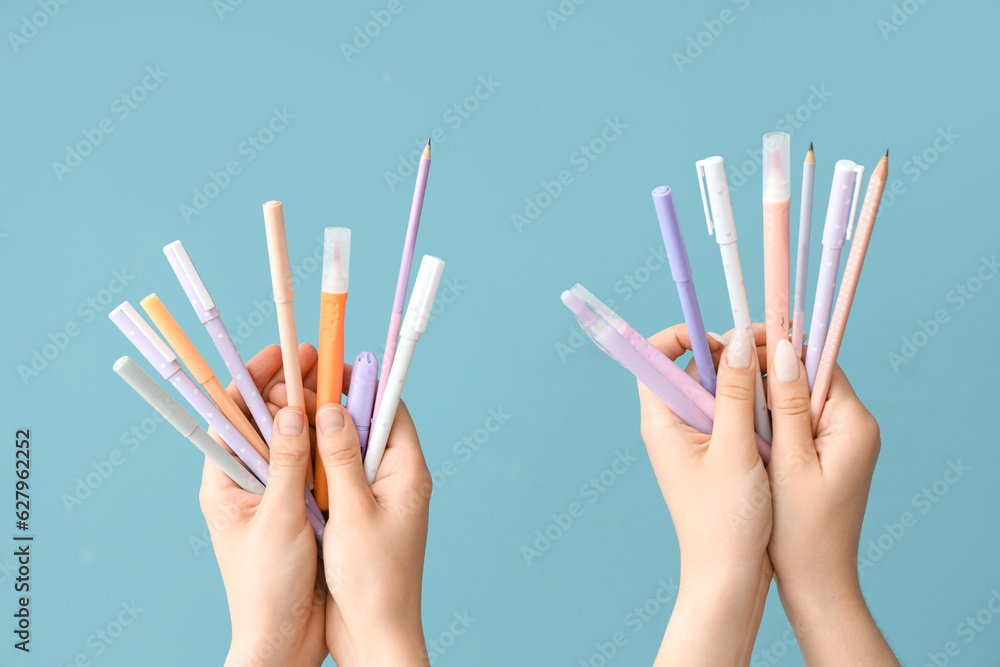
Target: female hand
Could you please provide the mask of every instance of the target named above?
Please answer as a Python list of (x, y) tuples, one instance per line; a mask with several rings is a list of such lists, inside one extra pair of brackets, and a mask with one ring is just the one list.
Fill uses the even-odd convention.
[[(326, 611), (326, 640), (337, 665), (351, 666), (386, 665), (429, 666), (421, 620), (421, 585), (426, 542), (431, 481), (412, 420), (404, 404), (400, 402), (376, 480), (370, 488), (366, 482), (356, 427), (347, 410), (339, 404), (321, 405), (316, 417), (318, 450), (328, 478), (330, 513), (323, 544), (323, 563), (329, 592)], [(269, 389), (270, 400), (281, 407), (286, 401), (284, 386), (280, 382)], [(315, 378), (306, 378), (306, 401), (309, 412), (315, 404)], [(344, 364), (344, 392), (349, 385), (351, 366)]]
[(809, 390), (804, 367), (787, 341), (779, 342), (768, 377), (774, 439), (768, 472), (772, 489), (774, 525), (768, 550), (774, 565), (779, 594), (808, 665), (899, 665), (868, 611), (861, 594), (857, 569), (857, 555), (861, 528), (872, 477), (880, 446), (879, 425), (858, 399), (840, 367), (836, 368), (815, 439), (809, 409)]
[[(753, 416), (755, 377), (765, 347), (757, 348), (747, 331), (741, 329), (731, 333), (728, 347), (713, 339), (709, 341), (715, 355), (720, 357), (713, 434), (704, 434), (685, 424), (647, 388), (639, 383), (642, 436), (677, 533), (681, 557), (680, 585), (677, 600), (657, 660), (656, 665), (748, 664), (773, 570), (766, 549), (772, 530), (771, 503), (767, 474), (755, 443)], [(687, 329), (682, 323), (653, 336), (650, 341), (672, 360), (691, 348)], [(763, 324), (758, 333), (763, 343)]]
[[(277, 413), (270, 445), (269, 479), (263, 496), (244, 491), (208, 459), (205, 463), (200, 499), (226, 590), (232, 626), (232, 642), (226, 665), (320, 665), (328, 653), (324, 638), (326, 593), (323, 577), (318, 574), (317, 547), (314, 533), (307, 519), (303, 492), (310, 455), (309, 428), (305, 413), (299, 408), (286, 408)], [(263, 397), (265, 388), (281, 370), (281, 350), (275, 344), (262, 349), (246, 366)], [(303, 373), (308, 373), (315, 364), (315, 350), (305, 345), (299, 348)], [(239, 393), (232, 384), (228, 391), (246, 411)]]

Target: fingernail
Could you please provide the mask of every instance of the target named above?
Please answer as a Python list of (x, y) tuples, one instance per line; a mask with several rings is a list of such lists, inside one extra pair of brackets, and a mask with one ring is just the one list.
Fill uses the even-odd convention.
[(787, 383), (798, 380), (800, 371), (799, 366), (799, 361), (796, 357), (790, 342), (786, 339), (781, 339), (776, 348), (773, 362), (774, 370), (778, 382)]
[(334, 435), (340, 432), (344, 428), (345, 422), (341, 411), (335, 407), (325, 407), (318, 412), (317, 421), (321, 434), (326, 435)]
[(728, 340), (720, 334), (713, 332), (707, 332), (707, 335), (717, 341), (724, 345), (728, 345)]
[(737, 328), (732, 335), (727, 346), (727, 362), (730, 367), (736, 369), (746, 369), (750, 367), (751, 357), (751, 351), (749, 334), (744, 328)]
[(290, 410), (286, 408), (279, 414), (278, 421), (278, 428), (280, 434), (288, 436), (297, 436), (301, 434), (303, 430), (304, 424), (303, 414), (299, 411), (295, 409)]

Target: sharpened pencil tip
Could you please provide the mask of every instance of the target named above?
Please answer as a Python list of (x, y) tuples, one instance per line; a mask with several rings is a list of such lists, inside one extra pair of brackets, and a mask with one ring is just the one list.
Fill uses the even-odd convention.
[(884, 154), (884, 157), (888, 157), (889, 152), (888, 148), (887, 148)]
[(422, 153), (421, 158), (424, 159), (430, 160), (431, 156), (431, 143), (429, 137), (427, 143)]
[(809, 151), (813, 151), (813, 142), (810, 142), (809, 149)]

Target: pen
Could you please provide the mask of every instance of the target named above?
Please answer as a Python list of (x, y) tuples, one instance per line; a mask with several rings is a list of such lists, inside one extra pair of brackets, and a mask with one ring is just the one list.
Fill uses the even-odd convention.
[(362, 352), (356, 358), (353, 365), (346, 404), (346, 408), (353, 420), (357, 429), (362, 455), (366, 453), (372, 416), (378, 372), (378, 359), (370, 352)]
[(246, 366), (221, 319), (218, 309), (180, 240), (165, 245), (163, 250), (168, 260), (198, 317), (206, 328), (247, 406), (265, 442), (269, 445), (273, 424), (273, 419)]
[(390, 321), (374, 408), (374, 413), (378, 414), (388, 382), (388, 378), (395, 354), (412, 263), (431, 159), (430, 139), (429, 138), (420, 160), (407, 228)]
[(779, 340), (789, 338), (789, 215), (791, 191), (790, 172), (790, 134), (783, 132), (773, 132), (763, 135), (763, 244), (766, 336), (766, 368), (769, 368)]
[(370, 433), (368, 449), (364, 461), (364, 469), (369, 486), (373, 483), (384, 453), (390, 431), (398, 406), (402, 390), (417, 342), (426, 328), (445, 263), (441, 259), (424, 254), (400, 331), (400, 341), (385, 387), (382, 403), (377, 406)]
[[(874, 223), (887, 178), (888, 149), (878, 163), (869, 179), (868, 186), (857, 225), (856, 234), (852, 242), (829, 328), (823, 348), (822, 356), (811, 395), (811, 410), (813, 431), (816, 431), (831, 383), (833, 367), (838, 355), (851, 306), (856, 292), (859, 279)], [(849, 239), (851, 232), (850, 227), (846, 233)]]
[[(652, 391), (681, 419), (690, 426), (704, 433), (712, 433), (714, 417), (715, 398), (672, 360), (661, 352), (605, 304), (578, 283), (562, 294), (561, 300), (574, 314), (578, 323), (598, 347), (623, 366)], [(769, 461), (770, 445), (755, 433), (758, 450), (765, 464)]]
[[(173, 352), (129, 303), (125, 301), (109, 313), (109, 317), (164, 379), (168, 380), (219, 435), (260, 481), (266, 485), (268, 474), (268, 465), (252, 446), (181, 368)], [(321, 539), (325, 522), (309, 489), (304, 489), (307, 514), (318, 540)]]
[(145, 311), (167, 343), (175, 352), (196, 382), (202, 386), (207, 394), (228, 419), (255, 449), (265, 461), (269, 461), (269, 450), (261, 437), (215, 375), (207, 363), (161, 301), (156, 294), (150, 294), (140, 302)]
[[(737, 235), (723, 157), (713, 156), (697, 162), (696, 166), (709, 234), (714, 233), (720, 249), (735, 326), (745, 328), (753, 340), (752, 322), (743, 277), (737, 242)], [(761, 374), (762, 369), (758, 368), (754, 397), (755, 429), (767, 443), (771, 441), (771, 428)]]
[(811, 142), (803, 166), (802, 191), (800, 209), (800, 214), (793, 315), (792, 322), (792, 344), (798, 358), (802, 358), (803, 330), (804, 326), (806, 293), (808, 277), (809, 246), (815, 168), (815, 158)]
[[(822, 240), (823, 249), (811, 322), (805, 365), (811, 392), (825, 342), (841, 254), (847, 227), (851, 218), (859, 196), (864, 167), (850, 160), (841, 160), (836, 163)], [(852, 206), (852, 192), (854, 201)]]
[(714, 395), (716, 384), (716, 376), (713, 358), (711, 354), (695, 289), (689, 260), (684, 243), (670, 187), (660, 186), (653, 190), (652, 196), (665, 246), (673, 280), (676, 284), (684, 317), (686, 323), (701, 384), (708, 392)]
[[(342, 394), (344, 350), (344, 321), (348, 288), (351, 230), (343, 227), (329, 227), (325, 229), (321, 295), (319, 338), (318, 342), (317, 409), (330, 403), (340, 403)], [(315, 458), (314, 491), (320, 509), (329, 510), (327, 480), (321, 459), (317, 454)]]
[(122, 378), (184, 437), (188, 439), (223, 471), (231, 479), (242, 488), (251, 493), (261, 494), (265, 491), (263, 484), (205, 432), (194, 418), (184, 410), (182, 406), (165, 391), (128, 356), (123, 356), (114, 363), (113, 370)]

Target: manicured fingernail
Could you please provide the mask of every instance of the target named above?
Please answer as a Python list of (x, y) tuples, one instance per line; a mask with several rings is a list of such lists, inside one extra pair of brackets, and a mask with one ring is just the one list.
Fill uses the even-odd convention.
[(320, 410), (317, 416), (317, 421), (321, 434), (329, 436), (337, 434), (344, 428), (345, 422), (341, 411), (335, 407), (327, 407)]
[(737, 328), (733, 333), (727, 346), (727, 360), (729, 367), (736, 369), (746, 369), (750, 367), (751, 357), (751, 351), (749, 334), (744, 328)]
[(278, 417), (278, 428), (280, 434), (288, 436), (297, 436), (302, 433), (304, 426), (304, 415), (299, 411), (295, 409), (286, 409), (282, 410)]
[(713, 332), (707, 332), (707, 335), (717, 341), (724, 345), (728, 345), (728, 340), (720, 334)]
[(799, 361), (796, 357), (791, 344), (787, 339), (781, 339), (777, 345), (773, 362), (774, 370), (778, 382), (787, 383), (798, 380), (800, 371), (799, 366)]

